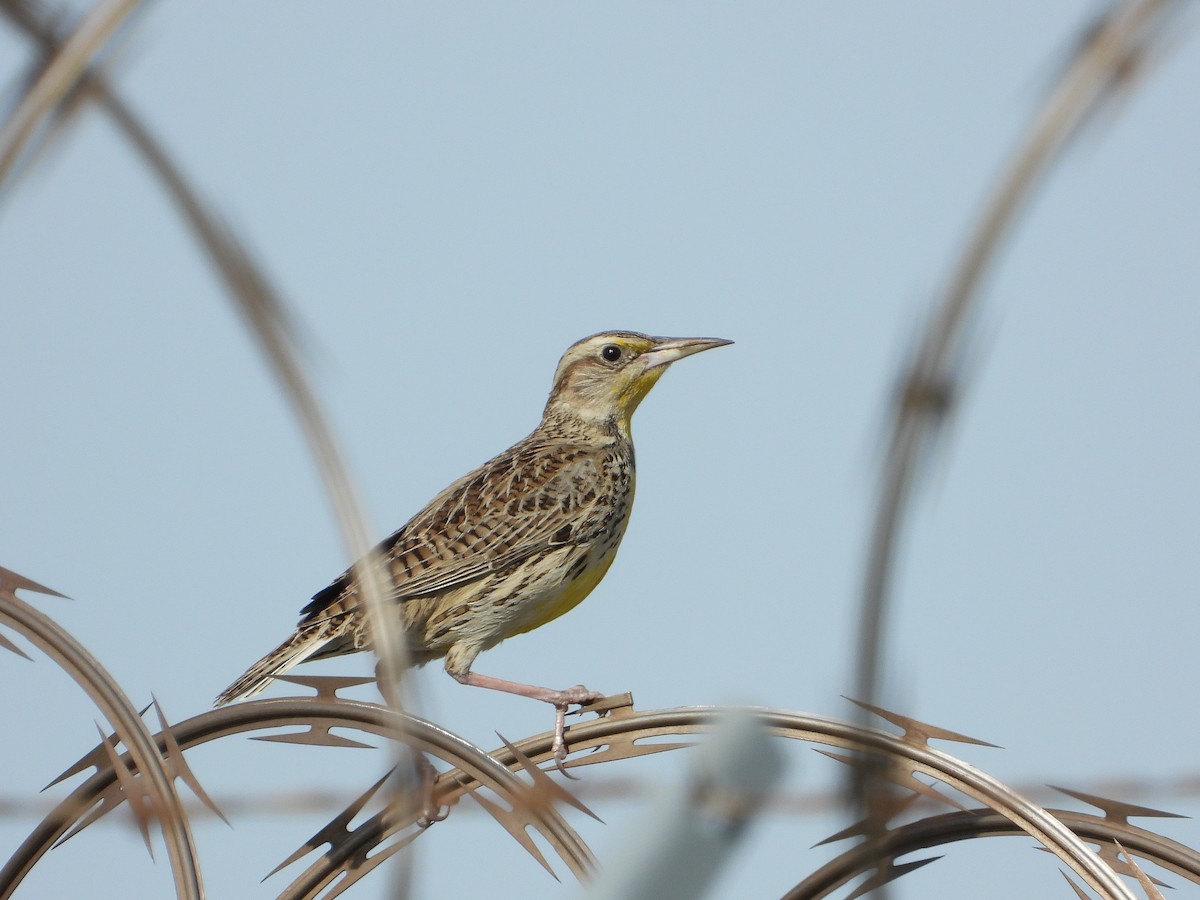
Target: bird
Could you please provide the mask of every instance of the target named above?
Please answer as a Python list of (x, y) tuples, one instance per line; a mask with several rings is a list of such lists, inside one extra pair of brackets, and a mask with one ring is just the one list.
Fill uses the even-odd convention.
[[(374, 559), (382, 561), (387, 599), (399, 614), (412, 667), (443, 658), (445, 671), (458, 682), (540, 700), (556, 708), (553, 756), (560, 770), (567, 755), (564, 718), (569, 706), (590, 704), (604, 696), (581, 685), (559, 691), (480, 674), (471, 669), (478, 655), (507, 639), (532, 630), (568, 612), (589, 595), (610, 568), (628, 525), (635, 489), (635, 461), (631, 427), (633, 412), (674, 361), (733, 342), (716, 338), (663, 338), (630, 331), (608, 331), (588, 336), (570, 346), (559, 361), (540, 423), (528, 436), (447, 487), (409, 521), (376, 546)], [(217, 707), (261, 692), (276, 677), (302, 662), (372, 649), (363, 587), (352, 566), (303, 606), (294, 634), (257, 662), (215, 699)]]

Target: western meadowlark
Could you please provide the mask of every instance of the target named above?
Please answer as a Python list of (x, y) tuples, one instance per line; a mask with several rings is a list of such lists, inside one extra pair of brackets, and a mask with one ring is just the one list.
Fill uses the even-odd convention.
[[(709, 338), (659, 338), (618, 330), (593, 335), (570, 346), (559, 363), (541, 422), (529, 436), (448, 487), (377, 548), (404, 626), (410, 662), (418, 666), (445, 656), (445, 671), (461, 683), (499, 690), (544, 701), (556, 707), (554, 754), (559, 765), (566, 756), (563, 719), (569, 705), (589, 703), (603, 696), (581, 686), (557, 691), (471, 672), (476, 656), (507, 638), (532, 630), (572, 609), (594, 589), (611, 565), (627, 525), (634, 494), (635, 470), (630, 424), (632, 414), (672, 361), (732, 342)], [(254, 665), (215, 700), (218, 706), (263, 690), (275, 676), (301, 662), (359, 651), (371, 647), (368, 618), (354, 571), (348, 570), (305, 605), (294, 635)]]

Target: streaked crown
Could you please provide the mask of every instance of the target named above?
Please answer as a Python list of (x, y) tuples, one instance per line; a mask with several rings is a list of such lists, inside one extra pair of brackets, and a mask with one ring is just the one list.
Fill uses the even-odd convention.
[(590, 421), (614, 422), (626, 432), (632, 414), (669, 365), (679, 359), (712, 348), (733, 343), (727, 340), (712, 338), (661, 338), (630, 331), (610, 331), (592, 335), (573, 344), (564, 354), (559, 363), (545, 414), (564, 414)]

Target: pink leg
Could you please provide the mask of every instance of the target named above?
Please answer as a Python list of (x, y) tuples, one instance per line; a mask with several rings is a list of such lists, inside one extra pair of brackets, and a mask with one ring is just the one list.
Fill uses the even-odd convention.
[(462, 684), (500, 691), (534, 699), (552, 704), (556, 711), (555, 729), (552, 748), (556, 765), (560, 772), (570, 777), (563, 766), (568, 751), (565, 739), (565, 715), (568, 707), (573, 704), (585, 704), (601, 699), (604, 695), (580, 685), (564, 690), (554, 690), (469, 672), (460, 674), (448, 673)]

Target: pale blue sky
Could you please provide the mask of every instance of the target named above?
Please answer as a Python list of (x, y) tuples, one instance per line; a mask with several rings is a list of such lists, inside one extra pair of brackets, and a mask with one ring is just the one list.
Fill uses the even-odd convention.
[[(601, 588), (571, 615), (480, 657), (478, 671), (535, 683), (634, 692), (640, 709), (739, 701), (849, 717), (857, 595), (886, 398), (893, 376), (1000, 168), (1094, 3), (362, 4), (178, 2), (151, 6), (110, 71), (117, 87), (250, 245), (302, 317), (318, 389), (336, 423), (378, 536), (389, 533), (447, 483), (522, 436), (535, 424), (560, 352), (575, 339), (604, 328), (732, 338), (737, 345), (680, 363), (636, 416), (639, 499), (622, 553)], [(1093, 788), (1127, 778), (1126, 799), (1200, 816), (1198, 799), (1175, 789), (1200, 774), (1194, 706), (1200, 366), (1198, 284), (1200, 47), (1191, 28), (1119, 112), (1074, 147), (1037, 197), (987, 285), (965, 400), (911, 520), (897, 579), (886, 703), (916, 717), (1005, 746), (960, 754), (1003, 780)], [(235, 314), (162, 195), (110, 125), (89, 112), (0, 205), (0, 279), (6, 350), (0, 405), (8, 431), (0, 456), (1, 564), (76, 598), (36, 601), (96, 654), (140, 705), (154, 693), (174, 720), (189, 717), (288, 632), (300, 607), (347, 562), (298, 431)], [(0, 751), (0, 799), (28, 797), (95, 743), (94, 710), (50, 662), (0, 655), (7, 721), (31, 724)], [(493, 824), (464, 811), (419, 840), (418, 897), (494, 895), (571, 898)], [(213, 796), (325, 785), (351, 796), (381, 774), (387, 757), (233, 741), (195, 753), (191, 763)], [(21, 896), (169, 896), (169, 866), (149, 863), (135, 833), (101, 825), (54, 852), (30, 877)], [(899, 882), (896, 898), (1064, 896), (1054, 860), (1016, 838), (950, 846), (945, 859)], [(287, 880), (257, 881), (324, 820), (245, 817), (198, 827), (212, 897), (274, 897)], [(721, 883), (718, 897), (778, 895), (828, 858), (810, 846), (845, 820), (769, 816)], [(432, 666), (419, 676), (425, 715), (487, 748), (550, 727), (544, 705), (460, 687)], [(602, 858), (641, 805), (596, 802), (607, 826), (571, 819)], [(794, 746), (790, 790), (824, 790), (841, 775), (832, 762)], [(7, 84), (29, 59), (22, 39), (0, 30), (0, 74)], [(583, 774), (673, 779), (681, 759)], [(0, 817), (0, 848), (13, 848), (35, 822)], [(371, 662), (365, 655), (321, 665), (320, 671), (365, 675)], [(1200, 846), (1200, 825), (1171, 821), (1164, 834)], [(356, 896), (383, 896), (383, 878)]]

